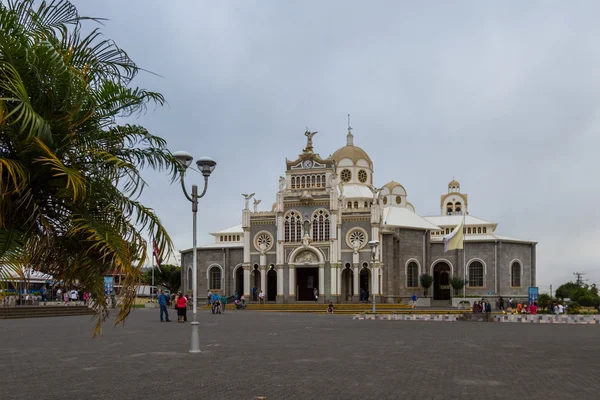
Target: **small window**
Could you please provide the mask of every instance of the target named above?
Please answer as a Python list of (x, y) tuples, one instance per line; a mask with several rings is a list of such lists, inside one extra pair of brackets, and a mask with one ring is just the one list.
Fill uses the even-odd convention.
[(387, 201), (387, 196), (385, 197), (383, 197), (383, 204), (386, 205), (388, 200)]
[(480, 226), (478, 229), (478, 234), (481, 234), (482, 233), (482, 229)]
[(487, 233), (487, 229), (485, 226), (483, 229), (483, 233), (486, 234)]
[(418, 265), (414, 262), (410, 262), (407, 267), (406, 271), (407, 277), (406, 276), (407, 282), (407, 287), (418, 287)]
[(221, 269), (218, 267), (214, 266), (210, 268), (209, 274), (210, 280), (209, 285), (210, 285), (209, 289), (214, 290), (214, 289), (219, 290), (221, 289)]
[(395, 198), (396, 204), (401, 204), (402, 201), (401, 196), (396, 196), (396, 200)]
[(349, 201), (347, 204), (347, 208), (350, 209), (352, 208), (352, 202)]
[(368, 202), (364, 202), (364, 208), (368, 208)]
[(473, 233), (471, 232), (471, 228), (468, 228), (467, 231), (468, 235), (469, 234)]
[(484, 268), (481, 262), (475, 261), (469, 265), (469, 277), (468, 282), (470, 287), (484, 287), (483, 280)]
[(511, 286), (514, 287), (521, 287), (521, 265), (517, 262), (516, 261), (512, 263), (511, 268)]
[(358, 209), (358, 203), (356, 200), (354, 203), (354, 208), (357, 209)]

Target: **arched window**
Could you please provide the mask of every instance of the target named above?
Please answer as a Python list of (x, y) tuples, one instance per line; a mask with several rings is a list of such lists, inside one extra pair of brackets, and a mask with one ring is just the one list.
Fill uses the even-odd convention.
[(455, 212), (460, 213), (461, 211), (461, 204), (462, 203), (458, 202), (456, 203), (455, 204)]
[(487, 229), (485, 226), (483, 229), (483, 233), (486, 234), (487, 233)]
[(482, 233), (482, 229), (480, 226), (478, 229), (478, 234), (481, 234)]
[(350, 209), (352, 208), (352, 202), (349, 201), (347, 204), (347, 208)]
[(221, 269), (217, 266), (212, 266), (209, 271), (209, 289), (214, 290), (220, 290), (221, 288)]
[(469, 234), (473, 233), (471, 231), (471, 228), (467, 228), (467, 233)]
[(317, 187), (321, 187), (321, 175), (317, 175), (316, 179), (316, 183)]
[(452, 215), (453, 210), (453, 206), (451, 202), (447, 203), (447, 213), (448, 215)]
[(449, 234), (450, 232), (449, 228), (446, 228), (446, 234)]
[(364, 208), (368, 208), (368, 202), (364, 202)]
[(302, 225), (302, 219), (299, 213), (295, 211), (291, 211), (285, 216), (284, 227), (284, 240), (287, 242), (297, 242), (301, 241)]
[(482, 263), (478, 261), (473, 261), (469, 266), (468, 270), (469, 274), (468, 281), (469, 287), (484, 287), (484, 268)]
[(311, 187), (315, 187), (316, 185), (316, 177), (317, 176), (313, 175), (311, 177)]
[(521, 264), (516, 261), (512, 263), (511, 268), (511, 286), (514, 287), (521, 287)]
[(356, 200), (354, 203), (354, 208), (357, 209), (358, 209), (358, 203)]
[(407, 287), (411, 288), (414, 287), (418, 287), (418, 267), (417, 263), (413, 262), (411, 262), (407, 265), (406, 270), (406, 283)]
[(330, 225), (329, 214), (324, 210), (317, 210), (313, 215), (312, 233), (312, 237), (313, 241), (325, 241), (329, 240), (330, 236)]
[(291, 187), (293, 190), (296, 186), (296, 179), (297, 178), (293, 177), (291, 179)]

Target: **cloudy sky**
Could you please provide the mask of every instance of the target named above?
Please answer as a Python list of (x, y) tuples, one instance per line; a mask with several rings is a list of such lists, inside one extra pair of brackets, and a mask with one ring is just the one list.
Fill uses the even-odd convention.
[[(167, 140), (172, 151), (183, 149), (198, 157), (208, 155), (219, 161), (199, 210), (199, 245), (213, 241), (208, 233), (239, 224), (243, 205), (242, 193), (255, 192), (266, 210), (273, 204), (286, 157), (294, 159), (305, 145), (304, 128), (320, 131), (314, 139), (316, 151), (325, 157), (344, 145), (349, 112), (356, 144), (366, 150), (374, 161), (376, 185), (395, 179), (407, 189), (409, 199), (421, 215), (439, 215), (439, 198), (453, 177), (460, 181), (463, 192), (468, 193), (470, 214), (499, 223), (497, 234), (538, 241), (538, 282), (541, 290), (573, 278), (573, 271), (585, 271), (587, 280), (600, 283), (600, 169), (597, 158), (600, 147), (600, 53), (598, 49), (600, 3), (592, 1), (565, 2), (553, 1), (454, 1), (424, 2), (392, 1), (280, 1), (106, 0), (100, 1), (74, 0), (82, 15), (108, 18), (103, 33), (117, 42), (139, 65), (160, 75), (141, 74), (136, 84), (165, 94), (169, 106), (149, 112), (136, 121)], [(141, 199), (156, 210), (170, 232), (178, 250), (192, 247), (191, 208), (178, 185), (170, 185), (167, 176), (149, 172), (145, 175), (150, 185)], [(188, 182), (203, 183), (200, 174), (190, 174)]]

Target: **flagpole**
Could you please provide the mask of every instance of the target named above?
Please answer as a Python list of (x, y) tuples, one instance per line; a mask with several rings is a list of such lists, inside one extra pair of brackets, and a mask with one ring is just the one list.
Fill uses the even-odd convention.
[[(151, 292), (151, 302), (154, 302), (154, 287), (155, 283), (154, 274), (154, 241), (152, 241), (152, 273)], [(161, 316), (162, 318), (162, 313)]]
[[(466, 283), (467, 285), (466, 278), (466, 233), (463, 237), (463, 284), (464, 282), (463, 289), (463, 301), (466, 300)], [(466, 229), (466, 218), (464, 214), (463, 215), (463, 229), (467, 230)]]

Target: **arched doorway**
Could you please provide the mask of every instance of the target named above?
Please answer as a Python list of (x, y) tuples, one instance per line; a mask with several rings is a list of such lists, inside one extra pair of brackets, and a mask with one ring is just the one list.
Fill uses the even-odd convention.
[(359, 275), (360, 279), (359, 281), (360, 283), (360, 288), (370, 296), (372, 294), (371, 287), (371, 272), (367, 267), (367, 265), (368, 264), (364, 263)]
[(270, 266), (270, 268), (267, 274), (267, 301), (271, 301), (274, 302), (276, 301), (277, 291), (277, 273), (273, 266)]
[(449, 264), (445, 262), (439, 262), (434, 266), (433, 271), (433, 292), (434, 300), (449, 300), (451, 296), (450, 275), (451, 270)]
[(346, 265), (342, 272), (342, 278), (341, 293), (343, 301), (351, 301), (353, 294), (353, 271), (349, 264)]
[(235, 285), (235, 289), (237, 292), (239, 297), (241, 297), (244, 293), (244, 279), (243, 268), (244, 267), (240, 266), (236, 268), (235, 277), (236, 282)]
[[(294, 260), (296, 275), (296, 295), (298, 301), (314, 301), (314, 290), (319, 288), (319, 263), (323, 262), (322, 258), (318, 250), (299, 248), (292, 253), (291, 259)], [(319, 299), (323, 299), (324, 293), (319, 293)]]
[[(250, 294), (251, 296), (251, 300), (257, 302), (258, 300), (258, 296), (261, 290), (261, 276), (260, 271), (257, 264), (253, 268), (252, 272), (251, 281), (252, 286)], [(256, 288), (256, 291), (254, 291), (254, 288)]]

